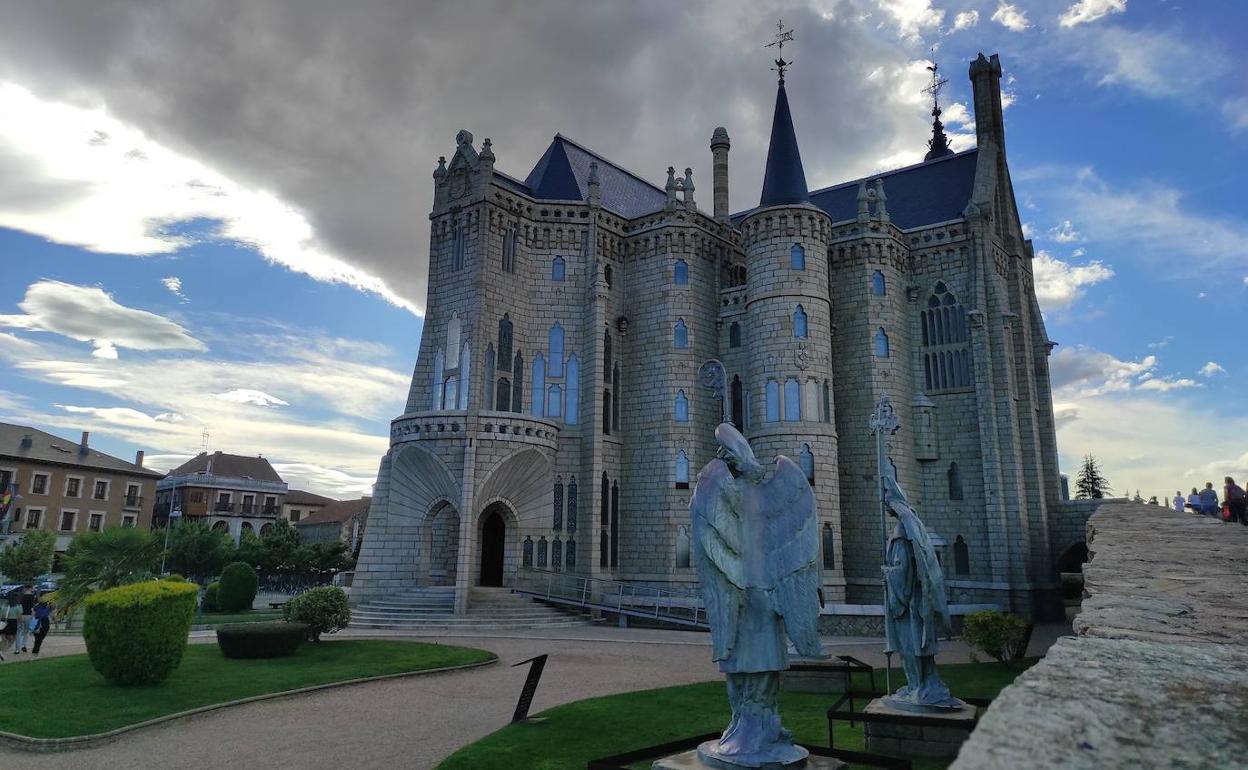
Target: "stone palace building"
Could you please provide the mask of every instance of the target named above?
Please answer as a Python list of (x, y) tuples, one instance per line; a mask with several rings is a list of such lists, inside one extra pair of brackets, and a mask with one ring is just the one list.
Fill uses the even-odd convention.
[(925, 162), (818, 190), (808, 190), (784, 85), (780, 80), (759, 206), (734, 214), (729, 209), (729, 136), (723, 127), (712, 132), (712, 212), (697, 207), (692, 175), (669, 169), (665, 187), (656, 186), (561, 134), (523, 180), (498, 171), (489, 138), (477, 149), (469, 132), (461, 131), (451, 160), (439, 159), (434, 176), (427, 315), (405, 413), (392, 421), (390, 451), (383, 457), (353, 590), (361, 601), (419, 586), (456, 585), (457, 611), (464, 611), (470, 585), (514, 585), (535, 569), (647, 584), (697, 584), (690, 558), (689, 501), (698, 470), (713, 457), (722, 404), (697, 381), (701, 363), (722, 360), (726, 373), (725, 410), (767, 464), (780, 452), (800, 462), (814, 486), (822, 536), (823, 592), (829, 603), (879, 603), (882, 544), (875, 443), (867, 422), (880, 395), (890, 396), (903, 426), (887, 442), (899, 479), (939, 545), (953, 603), (995, 603), (1026, 615), (1054, 606), (1056, 580), (1050, 523), (1061, 497), (1047, 357), (1051, 349), (1033, 288), (1032, 245), (1023, 236), (1005, 153), (998, 56), (980, 57), (970, 64), (977, 147), (955, 154), (948, 148), (937, 109)]

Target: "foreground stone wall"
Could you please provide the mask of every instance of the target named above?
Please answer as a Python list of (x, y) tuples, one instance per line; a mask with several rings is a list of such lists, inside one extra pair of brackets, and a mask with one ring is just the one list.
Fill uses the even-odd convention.
[(1157, 507), (1117, 501), (1104, 503), (1088, 522), (1088, 541), (1092, 556), (1085, 568), (1086, 600), (1074, 623), (1075, 637), (1061, 638), (1044, 659), (1000, 694), (962, 749), (951, 770), (996, 770), (1000, 768), (1243, 768), (1248, 760), (1248, 655), (1248, 528)]

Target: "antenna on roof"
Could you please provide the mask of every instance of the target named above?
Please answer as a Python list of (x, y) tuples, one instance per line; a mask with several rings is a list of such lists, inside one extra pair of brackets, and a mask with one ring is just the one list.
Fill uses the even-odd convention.
[(210, 434), (206, 427), (202, 431), (201, 451), (206, 453), (209, 445), (209, 438)]
[(772, 69), (779, 73), (779, 82), (782, 86), (784, 82), (785, 71), (793, 62), (784, 60), (782, 54), (783, 45), (787, 42), (793, 42), (794, 37), (791, 29), (785, 31), (782, 20), (783, 19), (779, 19), (777, 25), (777, 32), (775, 38), (772, 42), (765, 45), (765, 47), (777, 47), (777, 57), (774, 61), (775, 65)]

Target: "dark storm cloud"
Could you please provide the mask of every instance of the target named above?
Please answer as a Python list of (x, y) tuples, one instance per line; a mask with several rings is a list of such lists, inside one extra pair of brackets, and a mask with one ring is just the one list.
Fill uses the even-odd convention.
[(520, 3), (432, 3), (233, 0), (26, 2), (5, 1), (0, 29), (0, 78), (15, 81), (44, 98), (107, 108), (156, 140), (246, 185), (272, 192), (305, 214), (328, 251), (385, 281), (399, 295), (423, 307), (432, 168), (438, 155), (450, 155), (459, 128), (493, 139), (498, 169), (523, 178), (556, 131), (570, 136), (659, 183), (667, 166), (693, 166), (700, 204), (711, 204), (709, 134), (719, 124), (730, 130), (734, 210), (756, 204), (774, 95), (774, 78), (764, 44), (773, 33), (777, 14), (797, 30), (789, 89), (810, 185), (818, 188), (871, 170), (881, 159), (904, 149), (921, 150), (926, 128), (907, 64), (921, 52), (879, 28), (863, 0), (822, 3), (818, 7), (767, 7), (751, 3), (581, 3), (540, 0)]

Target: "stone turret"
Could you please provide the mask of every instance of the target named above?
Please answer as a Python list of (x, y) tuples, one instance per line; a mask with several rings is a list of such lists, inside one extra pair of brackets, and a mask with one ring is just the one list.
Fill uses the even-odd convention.
[(720, 222), (727, 222), (730, 215), (728, 154), (730, 149), (730, 142), (728, 134), (724, 127), (717, 127), (713, 133), (710, 146), (713, 158), (713, 214), (715, 219)]

